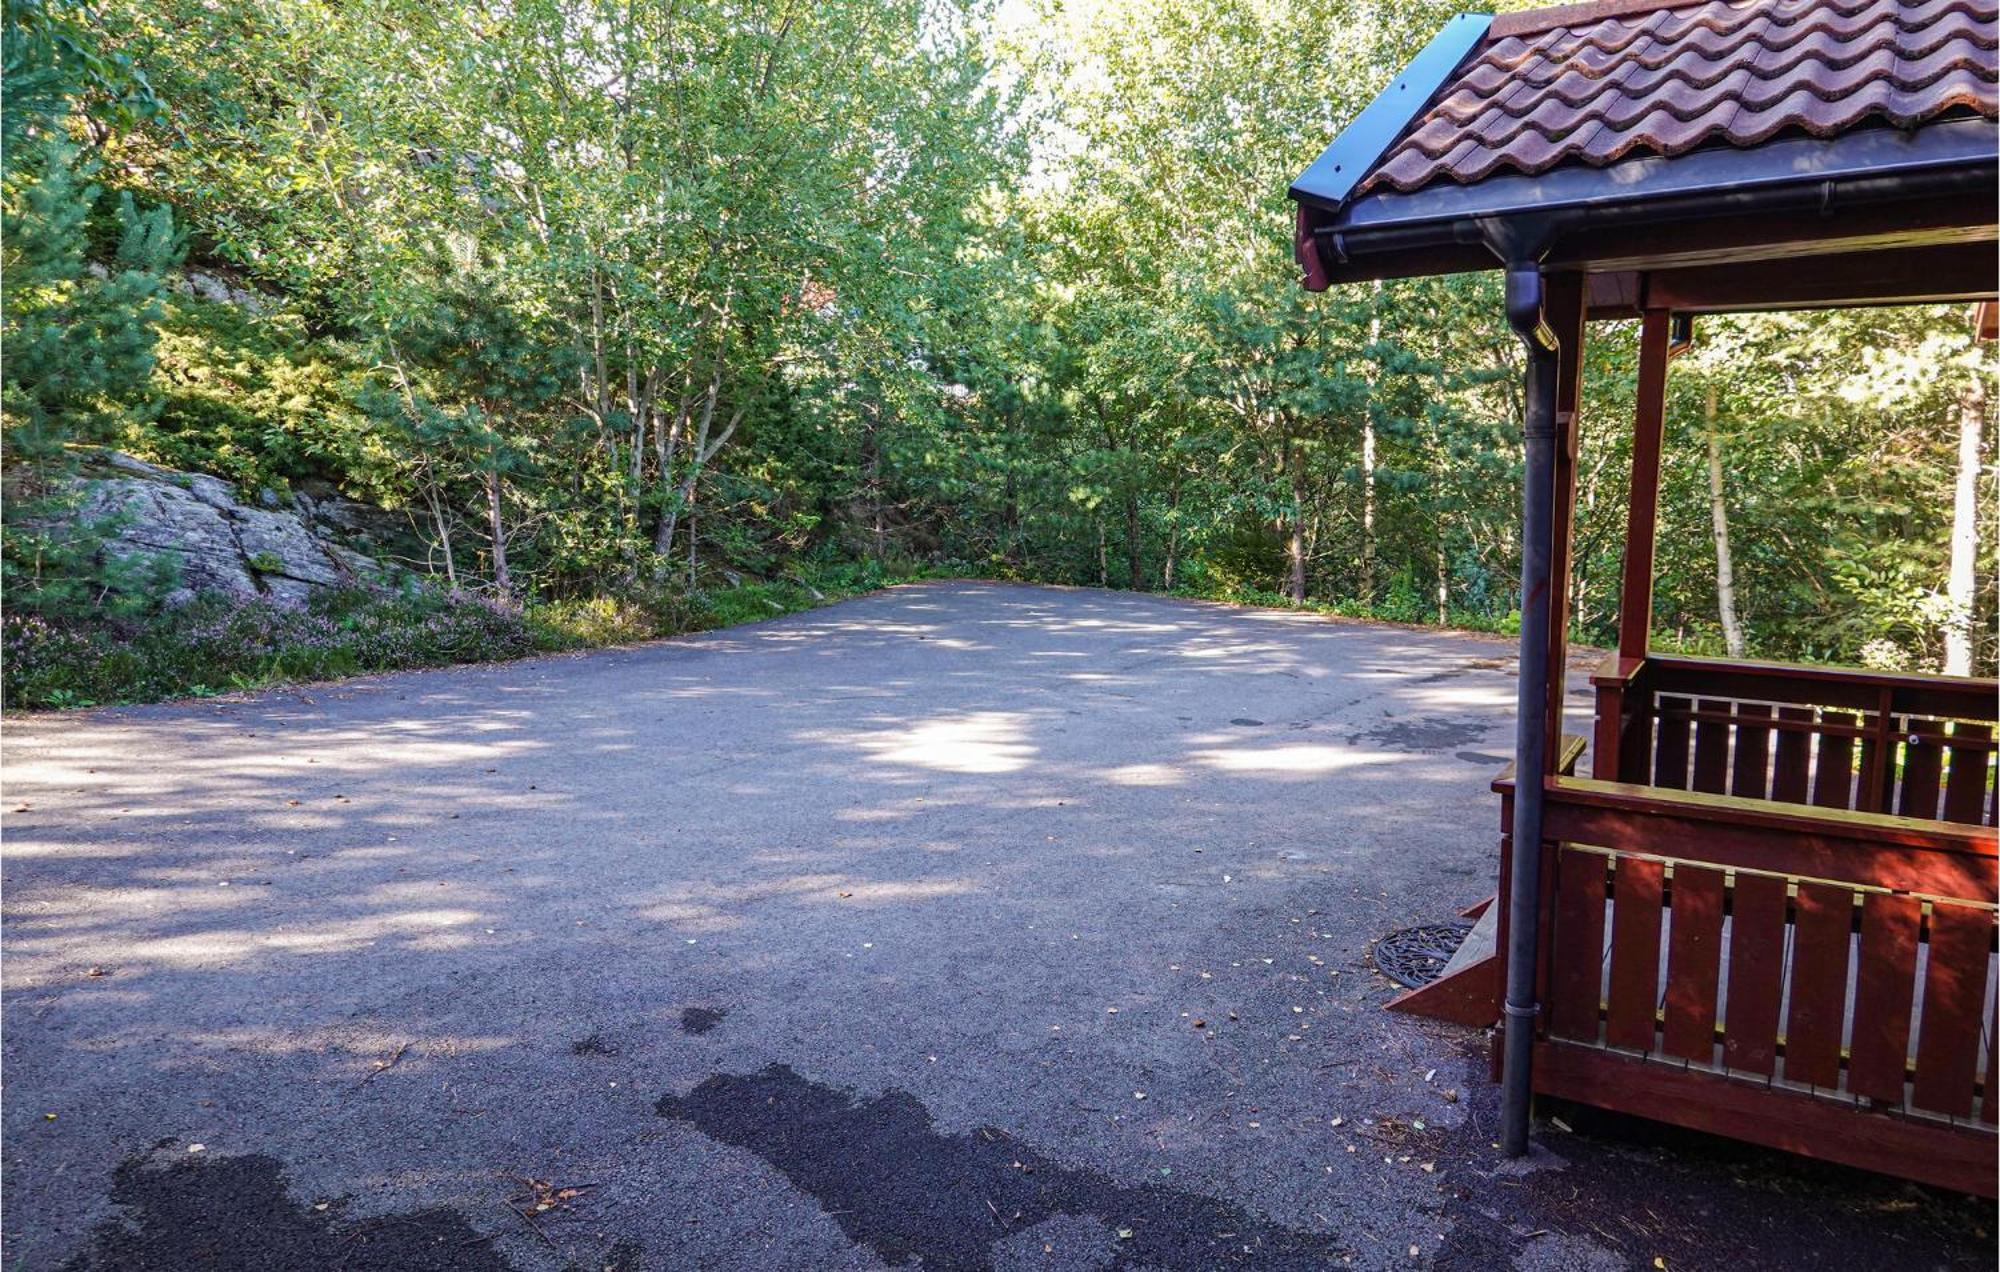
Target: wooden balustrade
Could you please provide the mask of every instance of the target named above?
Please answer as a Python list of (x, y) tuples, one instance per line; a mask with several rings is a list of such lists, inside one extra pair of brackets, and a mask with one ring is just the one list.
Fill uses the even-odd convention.
[(1546, 786), (1536, 1087), (1539, 1091), (1787, 1149), (1990, 1195), (1994, 1192), (1995, 1046), (1996, 839), (1993, 830), (1944, 821), (1559, 776)]
[(1996, 681), (1660, 655), (1637, 659), (1613, 655), (1592, 679), (1598, 694), (1592, 770), (1599, 778), (1672, 789), (1972, 824), (1995, 824), (2000, 782), (1995, 780)]

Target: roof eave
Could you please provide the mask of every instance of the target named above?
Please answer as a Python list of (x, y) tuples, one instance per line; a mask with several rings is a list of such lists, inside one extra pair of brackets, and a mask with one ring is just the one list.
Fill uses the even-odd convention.
[(1486, 243), (1531, 238), (1551, 248), (1563, 234), (1588, 226), (1648, 224), (1679, 217), (1692, 221), (1818, 199), (1824, 215), (1835, 199), (1890, 198), (1961, 187), (1991, 191), (2000, 172), (2000, 149), (1992, 122), (1978, 117), (1934, 122), (1911, 130), (1869, 127), (1833, 138), (1793, 137), (1751, 148), (1721, 147), (1670, 157), (1647, 155), (1596, 168), (1571, 164), (1537, 174), (1508, 173), (1473, 184), (1435, 184), (1407, 193), (1379, 189), (1349, 200), (1335, 210), (1302, 202), (1299, 225), (1302, 254), (1311, 240), (1319, 268), (1308, 285), (1457, 272), (1500, 265)]

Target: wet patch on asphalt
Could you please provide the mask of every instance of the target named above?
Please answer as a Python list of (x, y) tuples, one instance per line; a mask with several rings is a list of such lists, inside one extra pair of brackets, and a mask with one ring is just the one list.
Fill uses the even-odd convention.
[(571, 1043), (571, 1054), (579, 1056), (590, 1056), (611, 1057), (619, 1054), (617, 1047), (597, 1032)]
[(683, 1010), (680, 1017), (680, 1026), (684, 1032), (694, 1035), (706, 1034), (718, 1025), (727, 1015), (727, 1010), (702, 1007), (690, 1007)]
[(432, 1208), (340, 1224), (333, 1212), (298, 1203), (289, 1196), (281, 1163), (265, 1155), (188, 1159), (162, 1167), (136, 1158), (117, 1168), (110, 1199), (128, 1213), (99, 1225), (88, 1248), (64, 1265), (64, 1272), (167, 1272), (311, 1272), (337, 1267), (346, 1272), (507, 1272), (509, 1266), (456, 1210)]
[(1454, 751), (1454, 758), (1463, 762), (1485, 765), (1503, 766), (1511, 761), (1512, 757), (1495, 755), (1467, 750)]
[(845, 1091), (808, 1081), (783, 1064), (755, 1074), (711, 1076), (684, 1096), (665, 1096), (655, 1105), (658, 1115), (688, 1123), (710, 1138), (751, 1150), (820, 1204), (851, 1240), (864, 1244), (892, 1265), (917, 1257), (926, 1268), (978, 1269), (993, 1266), (995, 1243), (1061, 1215), (1096, 1218), (1109, 1230), (1108, 1264), (1171, 1268), (1320, 1266), (1349, 1252), (1333, 1237), (1278, 1226), (1216, 1199), (1155, 1184), (1123, 1187), (1104, 1175), (1055, 1163), (997, 1128), (952, 1136), (935, 1131), (928, 1109), (906, 1092), (892, 1090), (872, 1100), (857, 1101)]
[(1440, 752), (1481, 740), (1489, 730), (1485, 723), (1419, 718), (1389, 722), (1349, 738), (1349, 744), (1370, 744), (1404, 752), (1429, 753)]

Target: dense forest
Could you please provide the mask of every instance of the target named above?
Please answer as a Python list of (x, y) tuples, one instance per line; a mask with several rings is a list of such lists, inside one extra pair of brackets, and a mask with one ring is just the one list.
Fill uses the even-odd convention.
[[(5, 627), (9, 702), (72, 705), (629, 639), (769, 614), (894, 579), (939, 573), (1181, 593), (1500, 631), (1516, 621), (1520, 360), (1491, 275), (1304, 292), (1292, 259), (1287, 183), (1457, 6), (1353, 0), (1030, 0), (993, 7), (953, 0), (385, 0), (363, 6), (299, 0), (5, 0)], [(1994, 569), (1985, 352), (1963, 307), (1704, 319), (1671, 377), (1656, 640), (1680, 649), (1993, 674)], [(281, 509), (316, 490), (392, 512), (401, 527), (368, 583), (293, 598), (192, 593), (163, 556), (114, 552), (115, 518), (92, 518), (87, 491), (109, 452), (232, 483), (242, 499)], [(1615, 623), (1636, 331), (1601, 323), (1588, 357), (1573, 622), (1581, 640), (1607, 641)]]

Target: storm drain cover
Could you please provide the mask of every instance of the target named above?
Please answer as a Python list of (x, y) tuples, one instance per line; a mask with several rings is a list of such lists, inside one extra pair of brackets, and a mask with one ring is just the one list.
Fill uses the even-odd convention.
[(1390, 933), (1375, 944), (1372, 955), (1376, 968), (1391, 980), (1407, 988), (1415, 988), (1431, 983), (1441, 974), (1473, 926), (1471, 922), (1453, 922), (1413, 926)]

